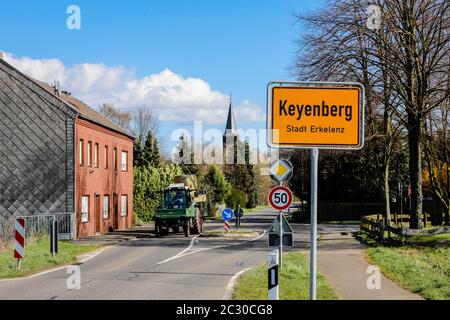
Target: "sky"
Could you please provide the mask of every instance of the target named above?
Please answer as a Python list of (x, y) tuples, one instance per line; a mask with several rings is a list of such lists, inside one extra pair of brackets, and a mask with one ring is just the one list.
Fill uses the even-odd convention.
[[(289, 0), (172, 0), (163, 1), (141, 0), (120, 1), (110, 0), (68, 1), (41, 0), (37, 1), (8, 1), (7, 10), (0, 10), (0, 51), (6, 52), (6, 60), (24, 72), (40, 80), (51, 82), (58, 80), (63, 90), (67, 90), (96, 109), (103, 103), (111, 103), (121, 110), (132, 111), (139, 107), (149, 107), (160, 120), (160, 135), (164, 143), (169, 144), (171, 132), (178, 127), (192, 130), (193, 121), (203, 121), (204, 128), (224, 128), (230, 95), (232, 95), (238, 126), (243, 129), (261, 129), (265, 127), (265, 114), (266, 86), (272, 80), (294, 80), (288, 71), (289, 64), (293, 62), (297, 48), (295, 42), (301, 35), (301, 26), (295, 23), (294, 13), (305, 13), (323, 5), (323, 1)], [(66, 13), (70, 5), (79, 6), (81, 15), (80, 29), (67, 29), (67, 21), (73, 12)]]

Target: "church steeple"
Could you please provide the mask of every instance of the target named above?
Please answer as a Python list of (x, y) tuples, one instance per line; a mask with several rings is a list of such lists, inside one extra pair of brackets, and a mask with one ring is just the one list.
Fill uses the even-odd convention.
[(225, 130), (224, 137), (229, 135), (233, 135), (236, 136), (237, 134), (237, 129), (236, 120), (232, 104), (232, 99), (230, 96), (230, 102), (227, 120)]

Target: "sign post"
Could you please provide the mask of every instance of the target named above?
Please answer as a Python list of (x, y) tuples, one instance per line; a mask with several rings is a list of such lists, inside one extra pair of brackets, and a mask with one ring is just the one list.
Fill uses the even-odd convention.
[(311, 184), (311, 216), (310, 247), (311, 245), (310, 252), (310, 300), (316, 300), (316, 276), (317, 238), (317, 191), (318, 169), (318, 160), (319, 152), (317, 148), (313, 148), (312, 152), (311, 165), (311, 171), (312, 175)]
[(269, 300), (279, 300), (279, 290), (278, 267), (278, 261), (279, 253), (276, 249), (269, 253), (268, 266), (268, 296)]
[(23, 259), (25, 254), (25, 241), (26, 237), (25, 232), (25, 219), (23, 218), (18, 218), (15, 223), (15, 231), (14, 252), (14, 256), (17, 260), (17, 267), (20, 271), (21, 265), (21, 259)]
[(319, 149), (326, 150), (358, 150), (364, 147), (364, 88), (360, 83), (316, 82), (270, 82), (267, 88), (267, 139), (269, 148), (286, 149), (311, 149), (311, 220), (310, 243), (310, 300), (316, 300), (317, 218), (317, 190)]
[[(292, 203), (293, 199), (292, 192), (288, 188), (281, 186), (273, 188), (269, 194), (269, 202), (272, 207), (273, 208), (279, 211), (277, 219), (279, 222), (280, 227), (278, 228), (280, 242), (279, 245), (279, 253), (280, 257), (279, 261), (281, 270), (282, 266), (282, 255), (284, 238), (283, 231), (283, 223), (285, 219), (282, 211), (288, 209)], [(274, 229), (272, 225), (271, 232), (273, 228)]]
[(222, 211), (222, 217), (224, 221), (224, 229), (228, 232), (230, 229), (230, 225), (229, 221), (232, 220), (234, 214), (232, 210), (228, 208), (227, 208)]

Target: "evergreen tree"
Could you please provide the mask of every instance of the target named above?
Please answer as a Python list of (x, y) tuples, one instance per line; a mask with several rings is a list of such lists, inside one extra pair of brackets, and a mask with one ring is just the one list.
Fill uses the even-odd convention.
[(133, 155), (134, 167), (138, 167), (142, 166), (142, 144), (139, 138), (137, 138), (134, 143), (133, 146)]
[[(245, 193), (247, 201), (245, 206), (248, 208), (253, 208), (257, 205), (258, 201), (258, 196), (256, 178), (255, 170), (253, 164), (250, 164), (250, 159), (251, 155), (249, 143), (247, 141), (243, 142), (238, 138), (236, 138), (234, 146), (234, 160), (235, 164), (228, 164), (224, 166), (224, 170), (226, 178), (230, 183), (234, 190), (241, 190)], [(244, 150), (244, 164), (238, 164), (238, 150)]]
[(140, 161), (137, 162), (142, 166), (146, 166), (159, 167), (160, 165), (160, 154), (158, 141), (154, 134), (150, 131), (147, 135), (145, 143), (140, 154)]
[(215, 204), (219, 203), (223, 203), (230, 193), (231, 189), (231, 185), (226, 179), (223, 173), (220, 168), (213, 164), (204, 178), (204, 183), (209, 195), (209, 200)]

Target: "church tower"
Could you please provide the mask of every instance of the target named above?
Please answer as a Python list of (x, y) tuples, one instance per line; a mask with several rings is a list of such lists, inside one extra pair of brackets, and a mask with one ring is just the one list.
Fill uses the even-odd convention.
[(224, 155), (225, 159), (224, 160), (226, 164), (234, 164), (234, 156), (236, 143), (238, 138), (237, 129), (236, 118), (234, 112), (231, 97), (230, 102), (227, 120), (225, 130), (223, 137)]

